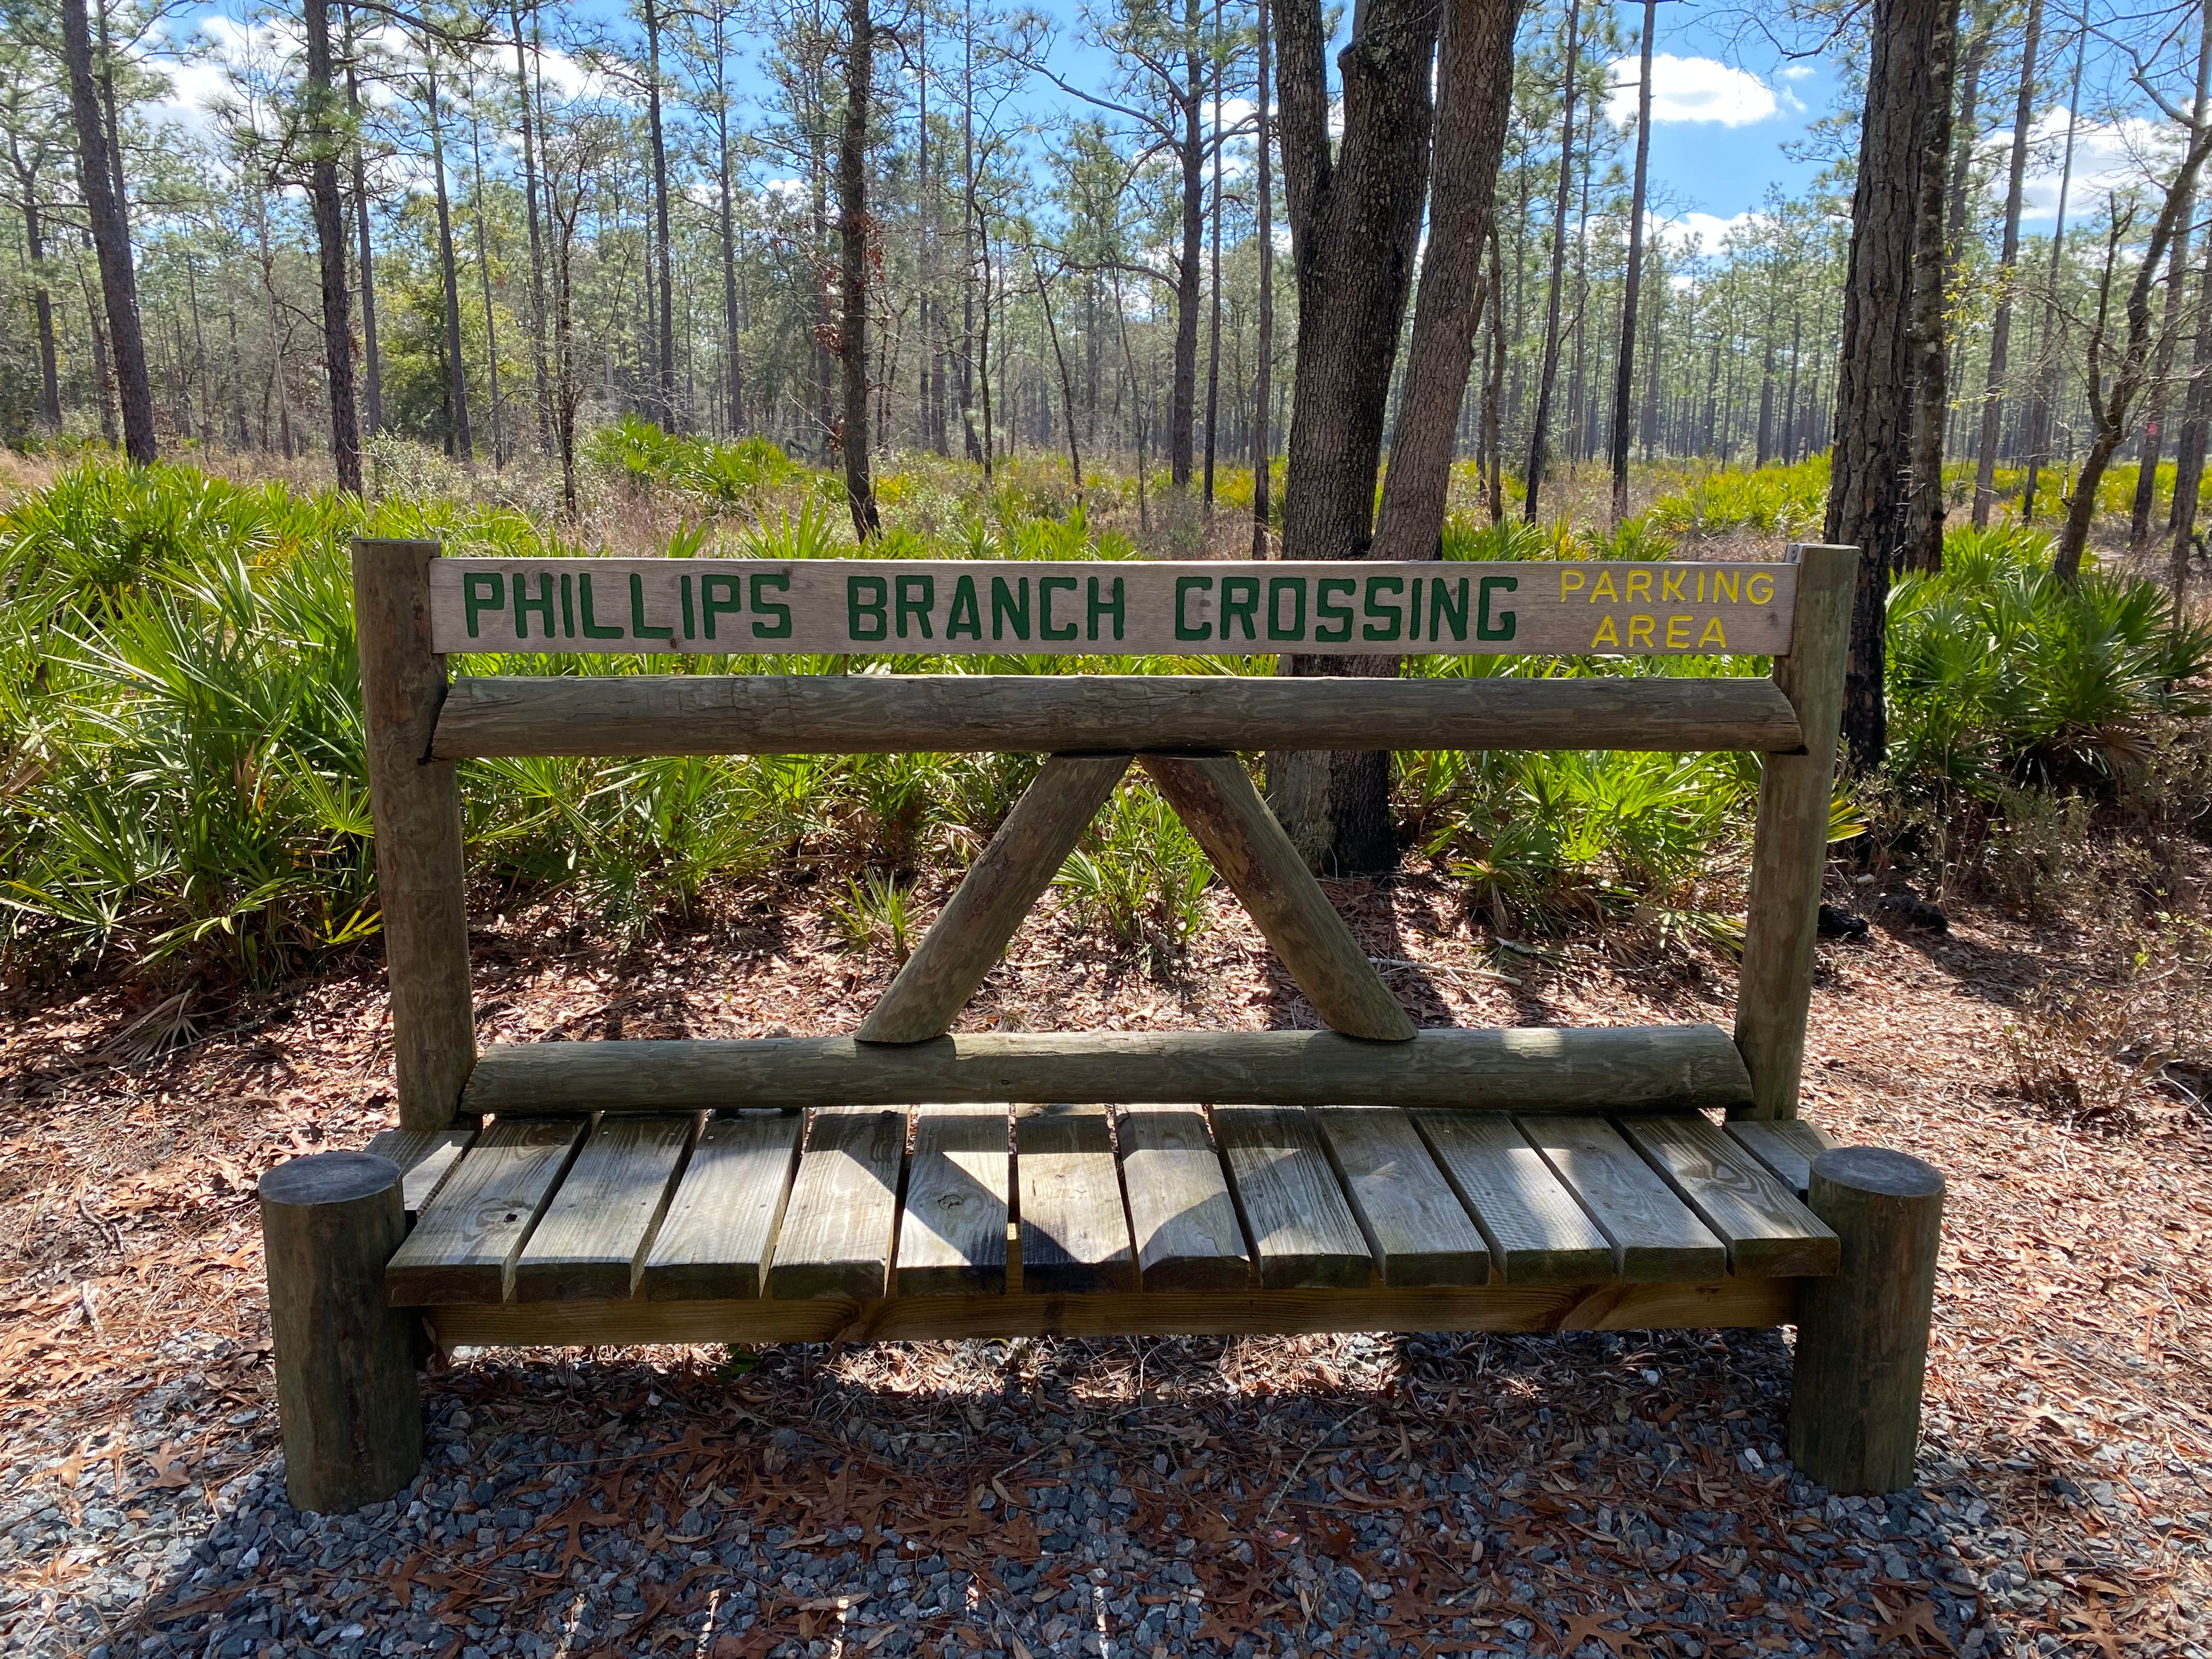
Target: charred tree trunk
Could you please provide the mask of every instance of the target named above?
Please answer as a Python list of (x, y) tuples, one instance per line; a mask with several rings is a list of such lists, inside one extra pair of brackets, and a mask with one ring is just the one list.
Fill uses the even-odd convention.
[(873, 70), (873, 26), (868, 0), (847, 0), (848, 30), (845, 120), (837, 167), (842, 291), (839, 343), (842, 374), (842, 449), (849, 507), (857, 536), (864, 542), (878, 533), (879, 520), (870, 475), (868, 403), (869, 380), (868, 322), (869, 270), (866, 180), (869, 109)]
[(1641, 37), (1638, 109), (1638, 130), (1620, 334), (1616, 360), (1611, 434), (1612, 461), (1611, 521), (1616, 529), (1627, 513), (1630, 434), (1629, 410), (1632, 397), (1644, 249), (1651, 117), (1653, 43), (1656, 28), (1656, 0), (1645, 0)]
[(328, 0), (303, 0), (306, 50), (305, 119), (312, 216), (318, 255), (327, 389), (334, 468), (338, 490), (358, 496), (362, 493), (361, 434), (355, 383), (349, 297), (345, 262), (345, 227), (337, 168), (341, 142), (336, 118)]
[(1915, 374), (1908, 527), (1899, 560), (1900, 568), (1931, 572), (1940, 568), (1945, 509), (1942, 469), (1948, 402), (1948, 359), (1946, 334), (1946, 294), (1950, 263), (1945, 198), (1954, 125), (1950, 86), (1957, 58), (1958, 0), (1951, 0), (1936, 31), (1929, 71), (1942, 93), (1924, 107), (1912, 296), (1911, 345)]
[(1256, 182), (1255, 229), (1259, 264), (1253, 430), (1254, 503), (1252, 556), (1262, 561), (1269, 556), (1272, 469), (1270, 418), (1272, 388), (1273, 246), (1272, 224), (1273, 191), (1269, 91), (1270, 0), (1256, 0)]

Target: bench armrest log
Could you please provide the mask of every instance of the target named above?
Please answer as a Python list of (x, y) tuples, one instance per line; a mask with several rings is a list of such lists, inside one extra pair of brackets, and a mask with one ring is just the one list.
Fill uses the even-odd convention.
[(490, 1045), (469, 1080), (465, 1103), (471, 1114), (567, 1114), (1012, 1101), (1073, 1101), (1104, 1103), (1263, 1103), (1286, 1105), (1365, 1104), (1500, 1109), (1522, 1113), (1667, 1110), (1740, 1105), (1749, 1098), (1750, 1082), (1734, 1044), (1716, 1026), (1431, 1029), (1404, 1042), (1378, 1043), (1329, 1032), (1291, 1030), (964, 1034), (894, 1047), (838, 1036), (725, 1041), (617, 1041)]
[(433, 753), (440, 761), (473, 757), (917, 752), (1147, 753), (1279, 750), (1532, 749), (1793, 751), (1802, 745), (1797, 713), (1771, 680), (1747, 678), (1301, 679), (1220, 676), (779, 675), (462, 678), (453, 682), (438, 716)]
[(414, 1480), (421, 1463), (424, 1436), (411, 1349), (414, 1319), (386, 1305), (385, 1268), (406, 1235), (401, 1169), (390, 1160), (363, 1152), (336, 1152), (291, 1159), (264, 1174), (258, 1184), (287, 1492), (295, 1508), (314, 1512), (348, 1511), (392, 1498)]
[(432, 652), (428, 566), (438, 556), (439, 543), (356, 538), (352, 548), (356, 631), (380, 907), (387, 963), (398, 1110), (403, 1127), (438, 1130), (450, 1124), (475, 1057), (459, 792), (453, 763), (428, 758), (446, 683), (444, 659)]
[(1752, 1078), (1752, 1097), (1741, 1114), (1763, 1118), (1796, 1117), (1815, 955), (1818, 910), (1825, 871), (1852, 602), (1860, 557), (1855, 548), (1807, 544), (1792, 550), (1800, 563), (1791, 655), (1776, 662), (1773, 683), (1796, 711), (1804, 744), (1797, 753), (1769, 753), (1764, 763), (1758, 808), (1735, 1035)]
[(1807, 1205), (1839, 1237), (1841, 1268), (1834, 1276), (1806, 1279), (1800, 1287), (1790, 1435), (1790, 1456), (1804, 1476), (1833, 1490), (1854, 1493), (1890, 1493), (1911, 1486), (1929, 1334), (1945, 1183), (1940, 1170), (1901, 1152), (1850, 1146), (1825, 1152), (1813, 1163)]

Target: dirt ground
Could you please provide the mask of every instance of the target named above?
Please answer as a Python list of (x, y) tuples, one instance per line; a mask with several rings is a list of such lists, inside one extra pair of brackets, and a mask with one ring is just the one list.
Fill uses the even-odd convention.
[[(2186, 963), (2115, 945), (2110, 929), (1952, 905), (1947, 933), (1910, 927), (1840, 882), (1831, 896), (1864, 906), (1875, 925), (1863, 939), (1822, 941), (1804, 1111), (1844, 1141), (1898, 1146), (1940, 1165), (1950, 1182), (1923, 1446), (1923, 1478), (1961, 1514), (1957, 1556), (1978, 1573), (1979, 1615), (2021, 1652), (2146, 1653), (2199, 1650), (2212, 1594), (2212, 1345), (2205, 1243), (2212, 1224), (2212, 1127), (2180, 1070), (2162, 1087), (2129, 1046), (2192, 988)], [(253, 1192), (259, 1173), (295, 1153), (360, 1145), (391, 1119), (390, 1055), (380, 958), (372, 953), (263, 994), (200, 985), (149, 993), (112, 984), (0, 993), (0, 1535), (42, 1506), (81, 1507), (80, 1486), (122, 1510), (139, 1493), (222, 1510), (276, 1455), (267, 1328)], [(1485, 1368), (1515, 1355), (1516, 1400), (1561, 1413), (1557, 1436), (1530, 1449), (1533, 1474), (1560, 1499), (1532, 1513), (1528, 1538), (1571, 1531), (1581, 1412), (1634, 1409), (1656, 1423), (1730, 1412), (1730, 1389), (1774, 1390), (1787, 1358), (1778, 1341), (1648, 1344), (1686, 1357), (1662, 1385), (1619, 1344), (1504, 1342), (1426, 1368), (1413, 1349), (1385, 1364), (1367, 1339), (1064, 1344), (1047, 1364), (1095, 1402), (1169, 1397), (1243, 1492), (1284, 1463), (1277, 1441), (1229, 1427), (1288, 1399), (1318, 1399), (1422, 1435), (1477, 1419)], [(835, 951), (810, 890), (759, 888), (724, 895), (714, 915), (622, 953), (574, 918), (536, 909), (478, 915), (477, 979), (483, 1041), (750, 1036), (849, 1030), (890, 975), (890, 962)], [(1387, 889), (1342, 883), (1335, 895), (1420, 1021), (1467, 1024), (1728, 1020), (1733, 978), (1725, 961), (1653, 960), (1586, 943), (1502, 942), (1469, 925), (1443, 884), (1418, 876)], [(464, 1358), (432, 1379), (434, 1403), (503, 1395), (538, 1419), (631, 1410), (648, 1393), (802, 1419), (828, 1387), (860, 1387), (929, 1419), (1002, 1382), (966, 1345), (920, 1345), (764, 1360), (670, 1349), (537, 1362)], [(1033, 918), (963, 1022), (969, 1029), (1254, 1027), (1316, 1024), (1242, 915), (1217, 900), (1212, 922), (1169, 975), (1112, 957), (1065, 916)], [(96, 1547), (0, 1555), (0, 1607), (60, 1617), (101, 1565)], [(1911, 1578), (1875, 1584), (1872, 1632), (1813, 1641), (1935, 1652), (1955, 1647)], [(1695, 1473), (1704, 1508), (1759, 1514), (1784, 1477), (1750, 1457)], [(198, 1437), (143, 1445), (146, 1401), (192, 1397)], [(1537, 1620), (1553, 1648), (1649, 1651), (1587, 1620), (1567, 1639)], [(156, 1574), (129, 1620), (158, 1629), (182, 1592)], [(947, 1465), (939, 1500), (968, 1502), (971, 1473)]]

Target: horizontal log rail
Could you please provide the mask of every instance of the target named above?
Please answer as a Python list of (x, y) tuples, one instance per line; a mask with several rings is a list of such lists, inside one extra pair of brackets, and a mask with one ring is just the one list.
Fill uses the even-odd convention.
[(962, 1034), (905, 1045), (866, 1043), (844, 1036), (721, 1041), (622, 1041), (491, 1045), (480, 1058), (464, 1093), (463, 1111), (478, 1114), (662, 1113), (737, 1106), (786, 1108), (1001, 1101), (1164, 1103), (1200, 1102), (1490, 1109), (1522, 1113), (1666, 1110), (1742, 1105), (1750, 1099), (1750, 1079), (1731, 1040), (1715, 1025), (1423, 1030), (1410, 1042), (1376, 1043), (1330, 1032), (1298, 1030)]
[(429, 758), (441, 762), (471, 757), (933, 752), (1162, 753), (1275, 750), (1547, 750), (1797, 751), (1803, 741), (1795, 710), (1770, 678), (1745, 678), (1310, 679), (1223, 676), (944, 675), (466, 677), (453, 681), (439, 714)]

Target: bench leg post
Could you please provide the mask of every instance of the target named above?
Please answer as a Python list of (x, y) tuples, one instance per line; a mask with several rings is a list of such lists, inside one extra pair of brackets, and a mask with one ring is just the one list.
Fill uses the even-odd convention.
[(1944, 1185), (1941, 1171), (1917, 1158), (1890, 1150), (1854, 1147), (1827, 1151), (1814, 1162), (1807, 1204), (1841, 1239), (1841, 1267), (1836, 1276), (1804, 1280), (1800, 1291), (1790, 1438), (1790, 1457), (1805, 1477), (1839, 1492), (1888, 1493), (1911, 1486), (1933, 1299)]
[(406, 1234), (400, 1171), (391, 1161), (363, 1152), (338, 1152), (292, 1159), (264, 1174), (259, 1191), (288, 1497), (297, 1510), (318, 1512), (349, 1511), (391, 1498), (412, 1480), (421, 1467), (424, 1431), (410, 1341), (414, 1319), (386, 1304), (384, 1269)]

